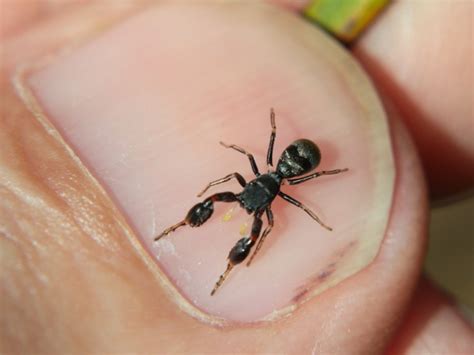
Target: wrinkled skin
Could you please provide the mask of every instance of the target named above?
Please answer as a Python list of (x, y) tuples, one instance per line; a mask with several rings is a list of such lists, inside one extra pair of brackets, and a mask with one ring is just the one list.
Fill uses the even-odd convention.
[[(460, 34), (469, 32), (472, 24), (472, 4), (467, 1), (436, 6), (400, 1), (387, 11), (352, 49), (372, 76), (387, 106), (397, 170), (393, 204), (384, 241), (374, 262), (357, 274), (309, 301), (288, 318), (258, 326), (233, 326), (223, 330), (200, 323), (178, 308), (127, 239), (133, 233), (119, 211), (57, 140), (46, 132), (19, 100), (9, 80), (18, 63), (30, 61), (68, 43), (88, 31), (127, 16), (127, 6), (114, 8), (109, 4), (88, 5), (73, 3), (52, 7), (42, 2), (27, 5), (7, 3), (12, 20), (2, 23), (2, 58), (0, 134), (0, 233), (2, 313), (0, 343), (4, 353), (170, 352), (310, 353), (365, 354), (386, 351), (396, 354), (411, 353), (468, 353), (473, 347), (472, 328), (464, 322), (446, 296), (419, 275), (425, 249), (427, 214), (427, 196), (423, 173), (427, 176), (433, 196), (443, 196), (469, 188), (474, 174), (467, 168), (453, 174), (433, 168), (435, 159), (450, 165), (454, 161), (466, 167), (473, 166), (474, 144), (466, 141), (466, 129), (472, 122), (472, 104), (464, 93), (472, 93), (472, 76), (465, 72), (472, 62), (472, 43)], [(443, 149), (429, 146), (427, 127), (436, 127), (443, 134)], [(431, 52), (430, 65), (411, 59), (413, 48)], [(410, 35), (400, 40), (399, 24), (410, 9), (410, 22), (404, 24)], [(434, 37), (429, 29), (420, 30), (418, 26), (436, 26), (443, 28)], [(297, 9), (302, 2), (278, 1), (289, 8)], [(423, 171), (412, 141), (417, 145), (427, 170)], [(228, 102), (215, 102), (223, 112), (231, 110)], [(442, 88), (437, 83), (441, 72), (446, 80)], [(386, 51), (387, 37), (395, 45)], [(461, 50), (471, 46), (471, 58)], [(236, 138), (246, 132), (244, 127), (235, 133)], [(422, 111), (424, 123), (417, 122)], [(234, 87), (237, 94), (246, 88)], [(458, 124), (443, 125), (454, 120)]]

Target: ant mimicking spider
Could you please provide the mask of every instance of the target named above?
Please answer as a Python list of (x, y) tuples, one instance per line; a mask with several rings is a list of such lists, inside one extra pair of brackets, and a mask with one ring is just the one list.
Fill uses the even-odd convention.
[[(280, 190), (281, 186), (285, 181), (290, 185), (298, 184), (323, 175), (333, 175), (348, 171), (348, 168), (317, 172), (304, 176), (300, 176), (313, 170), (319, 165), (321, 158), (320, 150), (315, 143), (307, 139), (299, 139), (290, 144), (283, 152), (277, 164), (276, 169), (273, 169), (273, 148), (276, 135), (275, 113), (271, 108), (270, 117), (272, 130), (267, 153), (267, 159), (268, 173), (260, 174), (253, 155), (237, 145), (220, 142), (224, 147), (233, 149), (247, 156), (256, 178), (247, 183), (240, 173), (235, 172), (209, 183), (198, 195), (199, 198), (211, 187), (228, 181), (235, 178), (243, 188), (241, 193), (223, 192), (213, 194), (191, 208), (184, 219), (176, 224), (166, 229), (153, 240), (157, 241), (182, 226), (187, 225), (194, 227), (200, 226), (212, 216), (214, 209), (213, 202), (239, 202), (241, 207), (254, 216), (250, 236), (240, 239), (230, 251), (228, 257), (228, 264), (226, 270), (219, 278), (211, 292), (211, 297), (222, 284), (233, 267), (246, 259), (254, 245), (258, 241), (257, 247), (246, 264), (249, 266), (262, 245), (265, 239), (272, 229), (274, 221), (271, 205), (274, 199), (279, 196), (288, 202), (302, 209), (323, 227), (330, 231), (333, 229), (324, 224), (315, 213), (300, 202)], [(263, 223), (261, 218), (264, 212), (268, 221), (268, 225), (260, 236)]]

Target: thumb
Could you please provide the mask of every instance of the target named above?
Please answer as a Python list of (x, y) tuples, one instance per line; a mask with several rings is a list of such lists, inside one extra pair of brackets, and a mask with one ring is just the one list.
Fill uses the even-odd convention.
[[(20, 211), (29, 211), (30, 230), (11, 225), (7, 234), (21, 246), (14, 263), (21, 254), (35, 255), (39, 262), (19, 280), (35, 280), (40, 298), (24, 314), (47, 324), (59, 344), (73, 348), (78, 340), (85, 348), (105, 350), (218, 351), (273, 351), (296, 352), (315, 350), (330, 352), (358, 349), (358, 353), (382, 347), (401, 315), (418, 274), (423, 247), (426, 207), (420, 170), (412, 146), (397, 121), (392, 121), (392, 134), (370, 84), (350, 57), (315, 29), (267, 5), (158, 5), (116, 26), (79, 47), (34, 70), (17, 74), (16, 82), (26, 102), (48, 129), (41, 128), (22, 107), (19, 111), (24, 119), (10, 124), (4, 138), (21, 157), (23, 165), (5, 164), (18, 188), (9, 191), (26, 191), (37, 198), (7, 205), (11, 220), (18, 220)], [(227, 206), (217, 206), (212, 220), (196, 230), (185, 227), (153, 244), (153, 238), (169, 225), (179, 221), (197, 200), (193, 196), (210, 181), (239, 170), (247, 180), (253, 179), (245, 156), (218, 146), (219, 139), (246, 147), (262, 164), (269, 136), (268, 108), (274, 105), (277, 115), (276, 157), (293, 139), (306, 138), (317, 141), (322, 153), (321, 171), (349, 167), (349, 173), (324, 177), (284, 190), (313, 209), (334, 231), (326, 231), (300, 210), (279, 200), (273, 204), (275, 226), (251, 267), (239, 264), (213, 298), (208, 294), (226, 265), (226, 256), (239, 237), (239, 216), (227, 223), (220, 222)], [(23, 305), (28, 293), (11, 298), (11, 304)], [(28, 318), (13, 314), (13, 321), (23, 325)], [(31, 325), (27, 334), (33, 338), (39, 326)], [(224, 189), (236, 191), (242, 188), (233, 182)], [(46, 275), (50, 286), (43, 286), (40, 275)], [(40, 346), (54, 346), (44, 336)], [(36, 250), (35, 244), (46, 248), (43, 255)], [(12, 94), (13, 105), (21, 106)], [(3, 153), (6, 163), (11, 155)], [(85, 308), (90, 317), (83, 319)], [(286, 337), (274, 337), (284, 331)]]

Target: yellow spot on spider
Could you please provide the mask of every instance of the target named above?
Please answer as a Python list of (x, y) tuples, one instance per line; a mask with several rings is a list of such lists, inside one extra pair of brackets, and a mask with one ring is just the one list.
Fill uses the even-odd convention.
[(236, 207), (232, 207), (232, 208), (228, 210), (224, 216), (222, 218), (223, 221), (226, 222), (227, 222), (232, 218), (232, 214), (235, 208)]
[(241, 236), (246, 236), (248, 234), (249, 230), (249, 222), (248, 220), (240, 226), (240, 228), (239, 232)]

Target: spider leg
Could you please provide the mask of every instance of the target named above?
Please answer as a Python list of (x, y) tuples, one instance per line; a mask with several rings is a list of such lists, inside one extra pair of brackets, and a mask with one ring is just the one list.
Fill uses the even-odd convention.
[(237, 180), (242, 187), (245, 187), (246, 183), (245, 179), (239, 173), (235, 172), (224, 177), (211, 182), (196, 196), (200, 197), (211, 187), (228, 181), (232, 179), (233, 178), (237, 179)]
[(288, 202), (302, 209), (316, 221), (323, 227), (328, 230), (332, 232), (332, 228), (323, 223), (317, 215), (307, 207), (303, 204), (292, 197), (280, 191), (278, 195)]
[(273, 214), (271, 210), (270, 206), (265, 209), (268, 222), (268, 225), (264, 230), (257, 244), (256, 248), (247, 263), (247, 267), (248, 265), (249, 267), (253, 260), (260, 249), (266, 237), (271, 231), (274, 225), (274, 221)]
[(227, 267), (223, 274), (221, 274), (212, 291), (211, 292), (211, 296), (214, 295), (217, 290), (223, 283), (234, 266), (244, 261), (249, 254), (252, 247), (256, 242), (260, 234), (263, 223), (261, 217), (263, 211), (255, 213), (254, 219), (250, 236), (240, 239), (230, 251), (228, 257), (228, 262)]
[(253, 155), (248, 152), (242, 148), (236, 145), (232, 144), (227, 144), (221, 141), (220, 144), (225, 147), (233, 149), (243, 154), (247, 155), (248, 158), (251, 166), (252, 170), (256, 176), (259, 176), (260, 174), (257, 165), (253, 156)]
[(208, 197), (204, 201), (193, 206), (189, 211), (184, 219), (176, 224), (166, 229), (154, 239), (156, 241), (174, 231), (181, 226), (188, 225), (192, 227), (197, 227), (201, 225), (207, 221), (212, 215), (214, 210), (213, 202), (232, 202), (237, 201), (237, 196), (232, 192), (223, 192), (221, 193), (217, 193)]
[(270, 118), (272, 129), (267, 154), (267, 165), (269, 172), (273, 166), (273, 150), (276, 133), (275, 114), (273, 108), (271, 108), (270, 113)]
[(302, 177), (291, 179), (287, 179), (289, 185), (295, 185), (320, 176), (327, 175), (333, 175), (348, 171), (348, 167), (344, 169), (339, 169), (327, 171), (324, 171), (316, 172), (312, 174)]

